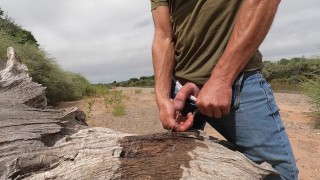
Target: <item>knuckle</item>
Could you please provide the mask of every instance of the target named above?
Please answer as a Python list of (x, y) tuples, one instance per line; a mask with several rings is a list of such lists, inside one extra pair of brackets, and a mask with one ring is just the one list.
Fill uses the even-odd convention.
[(211, 118), (214, 117), (212, 114), (205, 114), (206, 116)]
[(218, 118), (216, 119), (223, 117), (220, 115), (215, 115), (214, 118)]
[(199, 112), (202, 114), (206, 115), (206, 111), (205, 113), (204, 109), (200, 108), (198, 108)]
[(163, 124), (162, 125), (164, 129), (170, 129), (167, 125)]

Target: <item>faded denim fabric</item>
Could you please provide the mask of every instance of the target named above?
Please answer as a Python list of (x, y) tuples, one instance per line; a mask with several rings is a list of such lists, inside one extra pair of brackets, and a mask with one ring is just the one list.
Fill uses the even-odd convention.
[[(265, 179), (279, 179), (294, 180), (298, 179), (298, 171), (290, 143), (283, 124), (279, 114), (279, 109), (275, 102), (271, 87), (266, 81), (258, 69), (256, 71), (246, 72), (239, 76), (233, 86), (232, 109), (229, 115), (223, 117), (218, 119), (206, 117), (198, 112), (196, 114), (194, 123), (191, 129), (198, 129), (203, 130), (206, 122), (214, 128), (229, 141), (236, 145), (237, 149), (250, 159), (259, 164), (265, 161), (271, 164), (274, 169), (281, 175), (277, 177), (273, 176)], [(185, 106), (184, 113), (197, 111), (195, 105), (189, 101)], [(174, 91), (173, 96), (177, 93)]]

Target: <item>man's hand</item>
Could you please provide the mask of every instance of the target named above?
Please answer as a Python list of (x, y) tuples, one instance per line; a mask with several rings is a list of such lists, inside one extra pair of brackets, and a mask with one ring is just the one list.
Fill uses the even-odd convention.
[(201, 113), (209, 117), (221, 118), (224, 114), (225, 115), (229, 114), (230, 110), (232, 95), (232, 86), (222, 80), (218, 77), (216, 77), (212, 76), (204, 85), (199, 94), (197, 98), (196, 105)]
[(170, 130), (171, 129), (177, 131), (178, 131), (178, 125), (175, 119), (176, 113), (172, 103), (169, 99), (164, 101), (160, 103), (162, 104), (158, 104), (159, 110), (160, 120), (164, 129)]
[(163, 100), (160, 105), (159, 103), (159, 108), (160, 120), (164, 128), (166, 129), (180, 132), (181, 131), (185, 131), (189, 129), (192, 125), (193, 124), (194, 116), (192, 113), (188, 113), (188, 115), (187, 116), (183, 116), (179, 114), (175, 113), (177, 112), (175, 109), (171, 100)]

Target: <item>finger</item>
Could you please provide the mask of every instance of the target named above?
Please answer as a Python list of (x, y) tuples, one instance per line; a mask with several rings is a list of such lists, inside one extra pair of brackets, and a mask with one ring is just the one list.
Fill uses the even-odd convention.
[(196, 84), (189, 82), (188, 82), (179, 90), (174, 99), (174, 103), (173, 101), (174, 106), (177, 111), (182, 111), (183, 108), (187, 99), (190, 95), (195, 95), (193, 96), (197, 97), (200, 91)]
[(228, 115), (230, 112), (230, 105), (229, 105), (224, 108), (222, 108), (222, 114), (224, 115)]
[(205, 115), (209, 117), (214, 117), (214, 113), (211, 108), (207, 108), (205, 111)]
[(172, 123), (164, 125), (163, 124), (163, 128), (167, 130), (180, 131), (180, 128), (178, 124), (176, 123)]
[(214, 113), (213, 112), (213, 107), (208, 106), (210, 107), (208, 107), (204, 105), (203, 105), (200, 103), (196, 104), (196, 107), (197, 105), (199, 112), (200, 110), (200, 113), (208, 117), (213, 117)]
[(162, 123), (162, 127), (167, 130), (169, 130), (174, 129), (167, 123)]
[(162, 121), (162, 125), (164, 129), (169, 130), (175, 130), (173, 129), (179, 130), (179, 128), (178, 124), (174, 118), (169, 118), (164, 121)]
[(220, 108), (214, 108), (212, 109), (213, 113), (213, 117), (217, 118), (221, 118), (222, 116), (222, 112)]
[(175, 132), (180, 132), (181, 131), (179, 125), (177, 124), (171, 129)]
[[(201, 114), (206, 115), (207, 114), (206, 109), (205, 107), (204, 109), (203, 105), (202, 107), (198, 101), (197, 101), (196, 105), (198, 109), (198, 110)], [(208, 115), (208, 117), (209, 117), (209, 116)]]
[(181, 124), (180, 125), (180, 131), (185, 131), (191, 128), (193, 124), (194, 120), (194, 115), (190, 112), (186, 115), (188, 116), (184, 118), (186, 118), (184, 122)]
[(178, 122), (179, 117), (180, 118), (180, 114), (179, 116), (177, 119), (171, 118), (169, 120), (169, 125), (171, 130), (179, 132), (180, 130)]
[(187, 116), (179, 115), (177, 119), (177, 123), (180, 128), (183, 124), (184, 124), (187, 119)]

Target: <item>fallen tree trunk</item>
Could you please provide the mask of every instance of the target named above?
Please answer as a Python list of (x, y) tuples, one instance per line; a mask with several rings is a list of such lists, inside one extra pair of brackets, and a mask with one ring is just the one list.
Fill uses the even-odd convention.
[(38, 84), (33, 82), (29, 76), (27, 67), (22, 63), (12, 48), (8, 48), (8, 63), (0, 69), (0, 175), (1, 179), (182, 179), (260, 179), (276, 172), (266, 163), (258, 165), (252, 162), (240, 153), (227, 147), (217, 140), (208, 137), (198, 132), (172, 133), (152, 134), (143, 136), (120, 133), (107, 128), (87, 127), (85, 121), (85, 114), (76, 108), (66, 112), (46, 108), (45, 88)]

